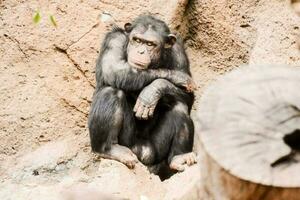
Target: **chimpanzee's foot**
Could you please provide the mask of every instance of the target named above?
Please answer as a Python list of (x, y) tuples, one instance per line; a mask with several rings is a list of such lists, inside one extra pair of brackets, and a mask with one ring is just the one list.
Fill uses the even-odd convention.
[(185, 166), (183, 165), (188, 164), (186, 165), (190, 166), (196, 163), (197, 162), (195, 153), (191, 152), (189, 153), (187, 153), (174, 156), (171, 161), (170, 165), (169, 165), (171, 169), (178, 171), (183, 171), (185, 170)]
[(126, 165), (128, 168), (133, 169), (138, 161), (138, 160), (135, 154), (128, 148), (124, 146), (116, 144), (113, 144), (110, 150), (104, 153), (100, 154), (101, 157), (118, 161)]

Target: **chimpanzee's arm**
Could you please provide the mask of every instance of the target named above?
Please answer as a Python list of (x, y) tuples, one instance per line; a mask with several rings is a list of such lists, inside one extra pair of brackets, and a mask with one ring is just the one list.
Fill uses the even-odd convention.
[(157, 79), (143, 89), (139, 95), (136, 103), (134, 108), (134, 112), (136, 112), (136, 117), (142, 119), (147, 119), (153, 115), (156, 106), (158, 102), (162, 97), (166, 95), (171, 96), (177, 100), (181, 100), (179, 101), (184, 102), (187, 104), (186, 110), (187, 108), (187, 113), (190, 106), (193, 102), (193, 95), (189, 94), (185, 92), (181, 89), (177, 87), (172, 83), (167, 80), (163, 79)]
[[(187, 106), (188, 111), (190, 110), (194, 100), (194, 96), (193, 93), (187, 93), (180, 88), (177, 87), (173, 84), (167, 80), (163, 79), (156, 79), (149, 85), (142, 90), (137, 100), (134, 108), (134, 112), (136, 112), (136, 117), (142, 119), (146, 119), (152, 116), (156, 106), (159, 100), (164, 96), (170, 96), (174, 99), (184, 102)], [(183, 42), (179, 36), (176, 42), (169, 53), (165, 58), (165, 61), (171, 66), (173, 70), (177, 70), (181, 71), (186, 74), (190, 75), (189, 64), (189, 60), (185, 52)]]
[(163, 78), (168, 80), (175, 84), (175, 85), (185, 87), (188, 91), (193, 89), (193, 82), (190, 76), (184, 72), (173, 70), (163, 69), (159, 69), (137, 70), (131, 67), (127, 62), (125, 57), (126, 55), (126, 48), (128, 41), (127, 37), (121, 28), (120, 30), (114, 30), (107, 34), (102, 47), (100, 56), (97, 62), (96, 72), (97, 86), (104, 85), (110, 85), (114, 87), (122, 89), (126, 91), (131, 91), (140, 90), (157, 78)]

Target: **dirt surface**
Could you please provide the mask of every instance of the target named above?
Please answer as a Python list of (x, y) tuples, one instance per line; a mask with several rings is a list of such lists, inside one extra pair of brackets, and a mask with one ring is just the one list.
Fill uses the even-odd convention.
[[(296, 36), (299, 31), (300, 21), (290, 9), (288, 1), (270, 0), (255, 1), (251, 0), (241, 1), (236, 0), (220, 1), (199, 0), (187, 1), (183, 0), (163, 1), (130, 1), (100, 0), (30, 1), (0, 0), (0, 100), (0, 200), (17, 199), (41, 199), (45, 200), (64, 199), (74, 199), (86, 193), (90, 195), (90, 199), (106, 199), (99, 196), (104, 192), (125, 199), (199, 199), (201, 195), (200, 171), (201, 163), (192, 167), (168, 180), (161, 182), (158, 177), (149, 173), (145, 167), (140, 164), (133, 171), (118, 162), (102, 159), (91, 153), (87, 127), (87, 117), (95, 82), (95, 61), (99, 52), (100, 43), (109, 27), (111, 21), (121, 26), (142, 13), (150, 13), (167, 21), (175, 32), (179, 32), (185, 39), (194, 78), (199, 87), (197, 94), (199, 99), (203, 90), (208, 83), (221, 75), (242, 64), (270, 63), (300, 65), (300, 57), (296, 42)], [(40, 24), (34, 24), (32, 18), (36, 10), (40, 10), (42, 17)], [(55, 16), (58, 26), (51, 25), (49, 18), (50, 13)], [(200, 155), (199, 139), (196, 137), (195, 148)], [(107, 15), (102, 12), (111, 14), (113, 19), (107, 21)], [(196, 115), (194, 109), (192, 115)]]

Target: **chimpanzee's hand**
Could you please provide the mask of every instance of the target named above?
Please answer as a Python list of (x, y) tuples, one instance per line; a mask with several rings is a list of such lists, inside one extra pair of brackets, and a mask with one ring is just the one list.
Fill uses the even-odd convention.
[(185, 88), (187, 92), (191, 93), (196, 90), (196, 85), (192, 78), (187, 74), (180, 71), (171, 71), (171, 75), (170, 80), (174, 84), (178, 86), (180, 86)]
[(152, 83), (143, 89), (139, 95), (135, 105), (134, 108), (135, 116), (139, 119), (147, 120), (150, 117), (152, 117), (156, 106), (158, 102), (161, 97), (161, 93), (158, 86), (157, 88), (155, 82), (152, 82)]

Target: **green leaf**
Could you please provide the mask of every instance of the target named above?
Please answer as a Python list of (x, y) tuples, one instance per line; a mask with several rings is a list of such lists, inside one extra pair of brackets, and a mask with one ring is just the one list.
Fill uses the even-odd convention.
[(55, 19), (53, 15), (50, 15), (49, 17), (51, 22), (53, 26), (57, 27), (57, 24)]
[(40, 15), (39, 11), (36, 11), (35, 15), (33, 17), (33, 21), (35, 24), (39, 23), (41, 19), (41, 15)]

